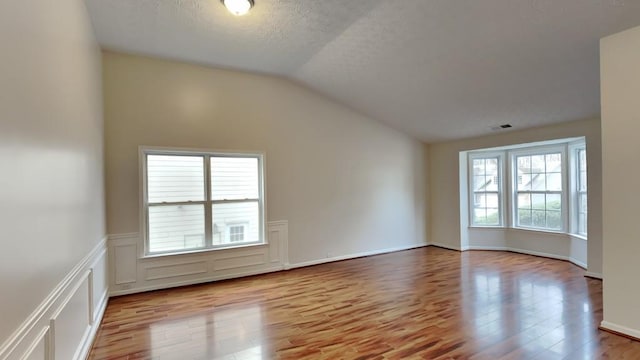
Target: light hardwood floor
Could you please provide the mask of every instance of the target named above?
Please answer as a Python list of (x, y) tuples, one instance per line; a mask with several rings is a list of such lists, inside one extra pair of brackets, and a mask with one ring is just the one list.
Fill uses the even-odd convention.
[(120, 297), (111, 299), (89, 359), (93, 359), (344, 359), (640, 359), (640, 343), (598, 330), (602, 315), (602, 287), (600, 281), (583, 277), (583, 270), (567, 262), (505, 252), (472, 251), (463, 253), (432, 247), (418, 249), (327, 264), (247, 278)]

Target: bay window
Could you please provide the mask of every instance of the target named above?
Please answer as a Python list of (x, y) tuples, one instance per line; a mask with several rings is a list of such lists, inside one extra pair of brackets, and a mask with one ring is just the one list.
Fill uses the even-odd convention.
[(551, 141), (542, 143), (522, 144), (506, 147), (472, 151), (468, 153), (469, 217), (471, 226), (484, 227), (507, 227), (557, 232), (571, 233), (586, 236), (587, 222), (587, 185), (586, 148), (583, 138)]

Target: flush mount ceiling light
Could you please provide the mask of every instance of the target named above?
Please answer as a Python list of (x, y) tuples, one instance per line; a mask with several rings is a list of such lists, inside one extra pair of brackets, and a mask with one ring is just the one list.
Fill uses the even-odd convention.
[(254, 0), (221, 0), (221, 1), (227, 9), (228, 11), (237, 16), (241, 16), (247, 14), (254, 4)]

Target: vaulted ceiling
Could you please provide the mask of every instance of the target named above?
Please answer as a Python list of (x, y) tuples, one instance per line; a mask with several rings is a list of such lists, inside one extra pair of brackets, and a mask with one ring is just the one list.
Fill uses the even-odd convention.
[(509, 123), (516, 129), (599, 116), (599, 38), (640, 24), (640, 0), (258, 0), (249, 15), (236, 17), (228, 13), (218, 0), (86, 0), (99, 43), (107, 49), (282, 76), (303, 84), (364, 114), (428, 142), (460, 138), (490, 133), (492, 126)]

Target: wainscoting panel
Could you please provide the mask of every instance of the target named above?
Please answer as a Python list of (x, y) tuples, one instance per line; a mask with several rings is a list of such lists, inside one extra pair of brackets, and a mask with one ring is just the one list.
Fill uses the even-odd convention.
[(74, 267), (29, 317), (0, 348), (0, 360), (80, 360), (86, 358), (98, 328), (108, 301), (107, 262), (107, 238), (98, 243), (94, 249)]
[(47, 325), (36, 338), (36, 339), (29, 349), (26, 352), (24, 359), (29, 360), (41, 360), (47, 358), (48, 344), (48, 340), (50, 336), (49, 329)]
[[(137, 281), (137, 269), (136, 265), (137, 253), (137, 236), (133, 237), (120, 239), (112, 246), (109, 240), (110, 245), (109, 247), (112, 254), (111, 258), (113, 259), (111, 269), (114, 275), (115, 285), (134, 283)], [(129, 243), (124, 242), (129, 240)]]
[(153, 280), (164, 279), (175, 277), (178, 277), (190, 275), (203, 274), (208, 272), (207, 261), (191, 261), (193, 262), (188, 262), (176, 264), (160, 265), (147, 267), (145, 281)]
[(253, 253), (238, 254), (237, 256), (233, 256), (222, 258), (217, 259), (213, 262), (215, 271), (243, 268), (252, 266), (257, 265), (262, 265), (266, 263), (265, 256), (265, 251), (262, 249), (256, 249), (257, 253)]
[(84, 342), (89, 333), (90, 322), (89, 279), (90, 272), (88, 271), (82, 276), (82, 280), (76, 286), (65, 300), (59, 310), (60, 312), (54, 314), (51, 320), (51, 327), (54, 331), (55, 336), (54, 349), (54, 359), (77, 359), (79, 354), (76, 353), (81, 350), (78, 345)]
[(145, 258), (140, 256), (139, 250), (142, 246), (142, 237), (139, 233), (110, 235), (108, 241), (110, 268), (109, 289), (112, 296), (200, 283), (283, 270), (287, 261), (288, 221), (267, 222), (267, 244), (184, 254), (151, 257)]

